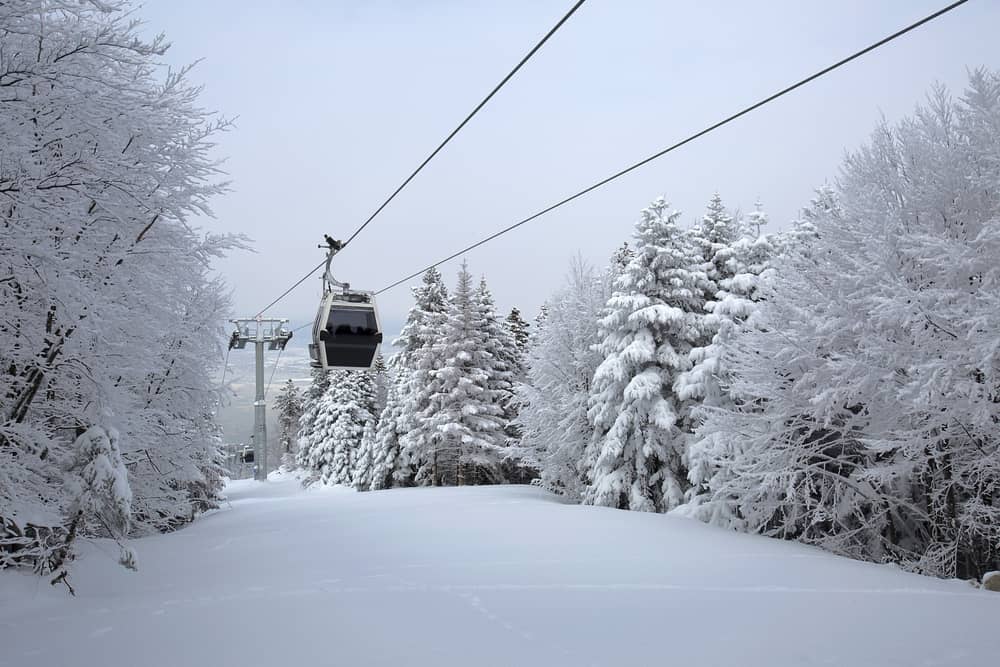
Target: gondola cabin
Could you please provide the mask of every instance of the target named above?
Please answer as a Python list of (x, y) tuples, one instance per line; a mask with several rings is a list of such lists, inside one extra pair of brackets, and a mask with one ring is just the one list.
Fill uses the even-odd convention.
[(313, 341), (309, 348), (312, 367), (327, 370), (366, 370), (372, 368), (383, 337), (374, 297), (371, 292), (351, 291), (329, 291), (323, 296), (313, 328)]

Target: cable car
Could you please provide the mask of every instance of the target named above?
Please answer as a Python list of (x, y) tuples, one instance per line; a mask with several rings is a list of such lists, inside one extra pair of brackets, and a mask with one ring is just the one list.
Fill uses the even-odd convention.
[(328, 236), (328, 246), (319, 246), (328, 248), (327, 268), (324, 277), (324, 293), (313, 325), (312, 342), (309, 346), (312, 367), (327, 370), (367, 370), (372, 367), (383, 339), (381, 327), (373, 292), (351, 290), (349, 284), (335, 281), (329, 272), (333, 255), (343, 247), (337, 242), (331, 242)]

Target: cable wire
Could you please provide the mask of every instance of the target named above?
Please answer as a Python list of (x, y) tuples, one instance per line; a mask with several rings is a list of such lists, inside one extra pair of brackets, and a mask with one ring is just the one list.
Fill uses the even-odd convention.
[(518, 63), (466, 117), (402, 183), (392, 193), (344, 243), (345, 247), (367, 227), (374, 219), (411, 181), (490, 100), (535, 54), (583, 4), (586, 0), (578, 0), (570, 9)]
[[(350, 236), (347, 240), (343, 242), (342, 248), (346, 246), (358, 236), (379, 214), (461, 130), (492, 98), (535, 54), (583, 4), (586, 0), (578, 0), (570, 9), (518, 63), (466, 117), (434, 150)], [(325, 260), (313, 269), (279, 296), (258, 312), (257, 316), (261, 315), (267, 310), (275, 305), (317, 271), (325, 262)]]
[(275, 305), (312, 275), (318, 270), (325, 265), (326, 261), (325, 259), (295, 283), (279, 296), (259, 311), (255, 317), (259, 317), (270, 308)]
[(583, 189), (568, 197), (537, 212), (532, 215), (458, 251), (375, 292), (376, 296), (419, 276), (426, 271), (458, 257), (579, 198), (663, 156), (773, 101), (813, 81), (941, 16), (966, 3), (969, 0), (958, 0), (943, 8), (842, 59), (831, 65), (711, 125), (702, 130)]
[(272, 372), (269, 379), (264, 392), (265, 398), (267, 396), (277, 368), (280, 361), (281, 356), (284, 350), (284, 346), (279, 349), (279, 354), (277, 355), (276, 360), (272, 368)]

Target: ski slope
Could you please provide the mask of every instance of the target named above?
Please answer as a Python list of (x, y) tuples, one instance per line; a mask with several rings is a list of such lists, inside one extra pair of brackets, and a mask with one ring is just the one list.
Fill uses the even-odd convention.
[(729, 533), (683, 518), (568, 505), (531, 487), (476, 487), (356, 493), (341, 489), (301, 490), (294, 479), (278, 477), (266, 484), (234, 482), (227, 489), (230, 502), (180, 532), (135, 541), (140, 571), (131, 573), (116, 565), (112, 545), (98, 541), (86, 545), (72, 575), (77, 598), (35, 576), (0, 572), (0, 665), (88, 666), (467, 665), (677, 665), (762, 667), (824, 665), (874, 666), (959, 665), (970, 667), (1000, 665), (1000, 594), (977, 590), (964, 583), (919, 577), (888, 567), (849, 561), (800, 545)]

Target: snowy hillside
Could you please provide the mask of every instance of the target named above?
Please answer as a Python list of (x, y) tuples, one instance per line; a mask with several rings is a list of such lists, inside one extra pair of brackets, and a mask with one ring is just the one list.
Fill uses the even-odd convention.
[(262, 485), (244, 480), (228, 486), (229, 505), (178, 532), (135, 541), (140, 571), (131, 573), (116, 565), (114, 545), (98, 540), (86, 545), (73, 573), (77, 598), (27, 573), (0, 572), (0, 665), (34, 666), (321, 665), (715, 665), (738, 666), (867, 665), (995, 665), (1000, 654), (1000, 595), (977, 590), (964, 583), (927, 578), (840, 558), (801, 545), (725, 532), (685, 518), (562, 504), (554, 497), (531, 487), (427, 488), (355, 493), (337, 488), (305, 491), (287, 477)]

